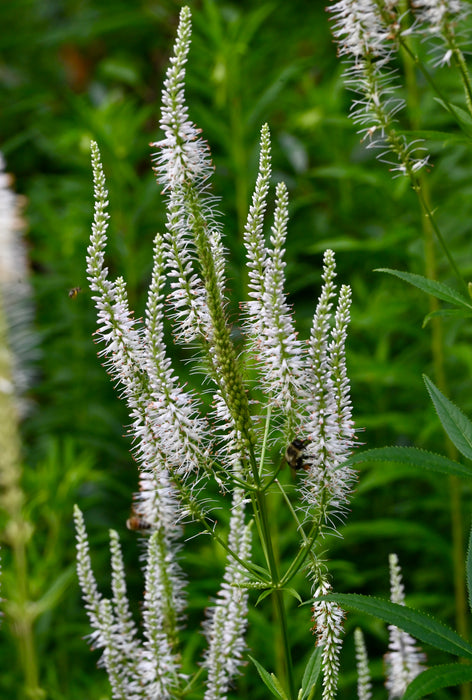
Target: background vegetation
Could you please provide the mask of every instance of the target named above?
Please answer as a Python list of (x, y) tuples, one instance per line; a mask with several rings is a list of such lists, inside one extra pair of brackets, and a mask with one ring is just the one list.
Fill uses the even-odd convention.
[[(110, 697), (105, 673), (95, 668), (96, 658), (82, 638), (89, 632), (76, 581), (72, 505), (77, 501), (86, 515), (98, 574), (105, 587), (109, 576), (107, 530), (115, 527), (123, 538), (131, 590), (142, 595), (136, 536), (124, 528), (137, 478), (126, 437), (126, 414), (97, 358), (92, 338), (96, 319), (85, 276), (85, 256), (93, 207), (89, 145), (92, 138), (100, 144), (108, 179), (112, 220), (108, 265), (127, 280), (132, 304), (140, 315), (149, 278), (153, 235), (164, 227), (164, 209), (152, 171), (149, 142), (157, 140), (161, 85), (181, 3), (168, 0), (75, 0), (19, 0), (0, 4), (0, 145), (17, 192), (25, 196), (25, 222), (36, 313), (35, 328), (40, 354), (31, 391), (32, 410), (22, 425), (24, 514), (33, 529), (28, 545), (29, 597), (42, 603), (32, 611), (41, 688), (51, 700)], [(434, 378), (431, 326), (421, 327), (429, 308), (426, 296), (396, 279), (373, 271), (381, 266), (425, 274), (423, 227), (416, 200), (405, 179), (396, 179), (363, 147), (348, 116), (351, 95), (346, 94), (323, 3), (202, 0), (192, 3), (194, 29), (188, 76), (190, 113), (211, 144), (215, 166), (214, 186), (225, 221), (235, 316), (245, 288), (242, 230), (256, 173), (260, 125), (267, 120), (272, 130), (275, 178), (287, 181), (291, 198), (287, 277), (302, 336), (306, 334), (319, 289), (322, 252), (329, 246), (336, 251), (339, 280), (353, 287), (353, 314), (348, 357), (356, 424), (366, 430), (359, 437), (367, 447), (413, 444), (444, 453), (444, 437), (421, 380), (423, 371)], [(334, 588), (338, 591), (388, 595), (388, 552), (399, 554), (410, 603), (454, 625), (455, 610), (450, 498), (443, 478), (384, 464), (363, 467), (343, 538), (329, 543)], [(467, 280), (472, 276), (472, 255), (469, 232), (471, 203), (470, 151), (421, 79), (409, 92), (405, 125), (426, 132), (434, 166), (427, 175), (433, 205), (451, 250)], [(470, 327), (452, 316), (444, 323), (443, 355), (448, 394), (470, 415), (472, 411)], [(362, 624), (377, 679), (382, 677), (381, 655), (386, 651), (386, 629), (381, 623), (349, 615), (344, 659), (343, 697), (355, 697), (352, 627)], [(22, 697), (22, 674), (14, 628), (4, 619), (0, 635), (0, 697)], [(214, 566), (212, 551), (196, 561), (190, 547), (186, 567), (199, 584), (194, 604), (202, 609), (216, 585), (209, 575)], [(271, 608), (256, 609), (249, 644), (264, 657)], [(298, 661), (305, 662), (312, 648), (308, 607), (304, 622), (292, 630)], [(460, 87), (451, 71), (443, 67), (435, 77), (453, 101), (461, 102)], [(3, 597), (14, 597), (16, 582), (8, 549), (3, 548)], [(438, 251), (438, 280), (454, 285), (442, 254)], [(469, 526), (470, 486), (462, 489), (464, 532)], [(246, 697), (246, 679), (241, 679), (233, 697)], [(75, 299), (68, 296), (68, 289), (79, 286), (84, 290)], [(450, 130), (448, 141), (434, 133)], [(193, 633), (192, 642), (199, 647), (201, 635)], [(386, 697), (379, 682), (376, 697)], [(272, 664), (269, 648), (264, 666)], [(284, 527), (274, 514), (274, 527)]]

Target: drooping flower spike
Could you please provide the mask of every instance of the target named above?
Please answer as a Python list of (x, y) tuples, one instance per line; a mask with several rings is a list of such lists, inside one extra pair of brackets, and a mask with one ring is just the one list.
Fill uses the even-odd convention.
[(403, 27), (397, 1), (379, 2), (372, 0), (340, 0), (327, 8), (333, 14), (333, 35), (338, 45), (338, 54), (346, 59), (348, 66), (344, 74), (346, 86), (357, 94), (351, 105), (351, 116), (368, 148), (380, 150), (378, 158), (387, 164), (392, 172), (407, 176), (413, 180), (416, 173), (427, 165), (429, 158), (422, 140), (408, 141), (395, 124), (397, 115), (404, 107), (404, 101), (399, 95), (399, 87), (396, 83), (397, 72), (391, 65), (391, 60), (398, 47), (398, 41), (401, 35), (412, 31)]

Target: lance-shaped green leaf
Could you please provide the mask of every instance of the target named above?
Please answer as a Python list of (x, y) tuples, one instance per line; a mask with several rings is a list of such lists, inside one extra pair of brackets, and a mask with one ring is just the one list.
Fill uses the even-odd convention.
[(274, 673), (270, 673), (255, 659), (249, 655), (250, 660), (253, 662), (262, 680), (271, 693), (279, 700), (288, 700), (287, 696), (281, 685), (280, 681)]
[(467, 551), (466, 564), (466, 570), (467, 586), (469, 602), (469, 606), (472, 611), (472, 527), (471, 529)]
[(428, 279), (423, 276), (419, 275), (386, 268), (380, 268), (375, 271), (388, 273), (401, 279), (429, 294), (436, 297), (441, 300), (454, 305), (468, 310), (469, 313), (472, 313), (472, 305), (468, 299), (460, 293), (443, 283)]
[(459, 451), (468, 459), (472, 459), (472, 423), (460, 409), (442, 394), (442, 393), (425, 374), (423, 378), (440, 420), (443, 427), (450, 439)]
[(439, 104), (455, 118), (460, 128), (469, 138), (472, 138), (472, 120), (469, 113), (457, 104), (452, 103), (448, 100), (444, 100), (435, 96), (434, 100)]
[(309, 697), (316, 686), (321, 669), (321, 663), (323, 647), (318, 645), (313, 651), (307, 664), (304, 672), (301, 687), (298, 696), (299, 700), (305, 700)]
[(472, 665), (458, 664), (448, 664), (436, 666), (425, 671), (416, 677), (409, 685), (401, 699), (403, 700), (418, 700), (440, 689), (453, 686), (472, 681)]
[(398, 604), (368, 596), (364, 596), (357, 594), (332, 594), (321, 598), (338, 603), (342, 608), (369, 614), (398, 627), (411, 635), (418, 640), (448, 653), (472, 659), (472, 646), (452, 629), (428, 614)]
[(455, 321), (461, 319), (470, 318), (471, 314), (470, 310), (455, 308), (443, 308), (429, 313), (424, 317), (422, 326), (425, 327), (432, 319), (437, 317), (451, 319)]
[(428, 451), (413, 447), (404, 447), (390, 446), (388, 447), (371, 449), (359, 453), (355, 453), (347, 462), (348, 465), (374, 461), (399, 463), (405, 466), (410, 466), (450, 475), (462, 477), (472, 477), (472, 465), (463, 465), (458, 462)]

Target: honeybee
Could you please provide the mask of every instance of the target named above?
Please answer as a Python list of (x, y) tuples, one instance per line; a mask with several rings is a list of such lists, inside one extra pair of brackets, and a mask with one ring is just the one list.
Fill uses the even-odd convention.
[(131, 513), (133, 514), (127, 519), (126, 524), (127, 528), (132, 531), (142, 532), (148, 530), (152, 527), (150, 523), (135, 513)]
[(75, 287), (71, 289), (70, 289), (68, 293), (68, 296), (75, 299), (82, 290), (81, 287)]
[(301, 469), (308, 470), (310, 466), (309, 462), (309, 458), (304, 455), (305, 448), (310, 441), (308, 440), (302, 440), (296, 437), (287, 447), (285, 453), (285, 460), (292, 469), (296, 471)]

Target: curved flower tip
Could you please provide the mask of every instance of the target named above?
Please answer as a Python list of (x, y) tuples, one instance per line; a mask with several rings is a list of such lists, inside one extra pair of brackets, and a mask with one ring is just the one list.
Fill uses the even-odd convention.
[(181, 11), (174, 51), (167, 70), (162, 95), (162, 109), (160, 125), (165, 134), (165, 138), (150, 145), (160, 149), (160, 153), (155, 156), (157, 181), (164, 185), (164, 190), (171, 190), (186, 182), (191, 183), (205, 181), (212, 171), (209, 149), (205, 141), (199, 137), (201, 131), (189, 120), (184, 88), (185, 70), (190, 45), (191, 29), (191, 11), (186, 5)]

